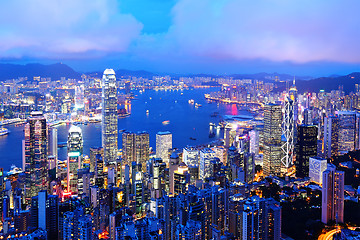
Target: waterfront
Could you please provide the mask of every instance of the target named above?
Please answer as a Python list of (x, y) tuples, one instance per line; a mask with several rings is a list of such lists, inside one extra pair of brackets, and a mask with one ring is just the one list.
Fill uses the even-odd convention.
[[(150, 146), (155, 150), (155, 136), (158, 131), (170, 131), (173, 135), (173, 147), (180, 148), (190, 145), (204, 144), (224, 136), (222, 131), (217, 131), (214, 138), (209, 138), (209, 122), (217, 123), (222, 115), (247, 115), (252, 114), (246, 111), (239, 111), (235, 104), (219, 104), (214, 102), (208, 103), (203, 94), (219, 90), (219, 88), (201, 88), (199, 89), (194, 89), (170, 91), (163, 91), (147, 90), (142, 93), (135, 91), (136, 99), (132, 100), (131, 109), (131, 116), (118, 119), (118, 129), (124, 129), (128, 131), (147, 131), (150, 135)], [(21, 167), (22, 157), (22, 141), (24, 138), (23, 126), (17, 127), (8, 124), (7, 128), (11, 131), (9, 135), (0, 137), (0, 165), (4, 170), (8, 170), (12, 164)], [(84, 147), (84, 154), (89, 154), (90, 147), (97, 147), (101, 145), (101, 123), (90, 123), (87, 125), (79, 125), (83, 131)], [(58, 142), (66, 142), (68, 130), (71, 124), (63, 124), (58, 126)], [(59, 148), (59, 159), (66, 159), (66, 148)], [(189, 99), (194, 99), (194, 102), (203, 105), (197, 108), (194, 104), (189, 104)], [(121, 137), (121, 133), (119, 133), (119, 149), (122, 144)], [(215, 112), (219, 112), (219, 116), (215, 117), (210, 116)], [(169, 121), (168, 124), (163, 124), (164, 121)], [(190, 138), (197, 139), (192, 141)]]

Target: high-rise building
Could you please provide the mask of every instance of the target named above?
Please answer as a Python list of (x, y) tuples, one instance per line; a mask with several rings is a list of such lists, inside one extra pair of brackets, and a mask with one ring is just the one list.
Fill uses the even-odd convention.
[(334, 116), (324, 117), (324, 145), (323, 149), (325, 157), (329, 158), (332, 156), (336, 156), (338, 153), (338, 146), (339, 122), (339, 118)]
[(327, 168), (327, 159), (321, 158), (316, 156), (314, 157), (310, 157), (309, 160), (309, 174), (310, 180), (319, 184), (322, 185), (323, 181), (322, 176), (323, 178), (323, 173)]
[(352, 151), (355, 149), (356, 125), (356, 114), (355, 112), (345, 111), (339, 111), (337, 112), (339, 119), (339, 123), (338, 144), (339, 152), (345, 152)]
[(118, 129), (117, 122), (118, 124), (117, 107), (117, 94), (116, 79), (114, 70), (110, 69), (105, 69), (102, 80), (102, 146), (104, 150), (104, 162), (107, 163), (112, 162), (116, 162), (118, 149)]
[(337, 171), (335, 166), (332, 164), (328, 164), (328, 169), (323, 172), (322, 200), (322, 222), (326, 224), (330, 221), (335, 221), (341, 223), (344, 221), (344, 184), (345, 180), (343, 171)]
[(127, 164), (130, 166), (132, 162), (140, 163), (142, 166), (142, 171), (145, 172), (146, 170), (146, 164), (149, 159), (149, 134), (146, 132), (133, 133), (131, 132), (124, 132), (122, 136), (123, 148), (122, 146), (123, 156), (123, 164)]
[(255, 129), (249, 132), (250, 140), (250, 152), (254, 154), (254, 155), (258, 155), (259, 153), (259, 131)]
[(72, 125), (69, 130), (68, 134), (67, 151), (67, 183), (68, 191), (73, 192), (77, 192), (77, 170), (81, 168), (82, 157), (83, 151), (83, 144), (82, 133), (81, 128), (74, 125)]
[(183, 162), (188, 166), (199, 166), (199, 150), (197, 148), (193, 147), (185, 147), (183, 150)]
[(296, 170), (296, 176), (303, 178), (309, 176), (309, 158), (312, 157), (317, 156), (317, 138), (318, 130), (316, 125), (299, 125), (297, 133), (296, 156), (295, 164)]
[(292, 100), (296, 98), (293, 96), (285, 96), (284, 105), (284, 110), (282, 124), (282, 131), (284, 139), (282, 146), (283, 155), (281, 160), (282, 164), (283, 172), (287, 173), (289, 169), (292, 165), (293, 164), (294, 150), (294, 142), (296, 124), (295, 117), (295, 104), (296, 104), (294, 100)]
[(282, 154), (281, 145), (281, 139), (282, 131), (281, 127), (282, 113), (280, 104), (275, 104), (271, 103), (265, 105), (264, 110), (264, 128), (263, 132), (264, 144), (264, 151), (263, 156), (264, 160), (263, 167), (265, 176), (273, 175), (278, 176), (281, 174), (281, 158)]
[(51, 135), (49, 147), (50, 147), (50, 155), (53, 156), (57, 161), (58, 157), (58, 132), (57, 128), (53, 128), (51, 131)]
[(156, 157), (159, 158), (163, 159), (164, 162), (168, 163), (169, 161), (169, 150), (172, 149), (172, 134), (169, 132), (158, 132), (156, 135)]
[(24, 161), (26, 178), (25, 183), (25, 193), (26, 201), (29, 203), (32, 197), (37, 195), (39, 191), (44, 190), (48, 190), (48, 172), (47, 165), (48, 143), (48, 130), (45, 117), (43, 116), (42, 112), (32, 112), (25, 127), (24, 155)]
[(205, 148), (200, 151), (200, 159), (199, 174), (199, 178), (203, 180), (204, 180), (209, 177), (211, 177), (211, 161), (214, 160), (215, 156), (215, 152), (209, 148)]
[(84, 101), (84, 85), (81, 83), (80, 82), (78, 86), (75, 86), (75, 107), (77, 110), (84, 109), (85, 106)]

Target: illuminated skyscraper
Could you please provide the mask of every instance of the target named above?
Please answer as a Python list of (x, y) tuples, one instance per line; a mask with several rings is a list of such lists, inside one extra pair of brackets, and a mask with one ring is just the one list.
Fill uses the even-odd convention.
[(78, 86), (75, 86), (75, 108), (78, 109), (84, 109), (85, 106), (84, 101), (84, 86), (81, 82)]
[(354, 112), (344, 111), (340, 111), (338, 112), (337, 112), (339, 119), (339, 125), (338, 144), (339, 152), (343, 152), (352, 151), (355, 149), (356, 123), (356, 113)]
[(319, 184), (322, 185), (323, 181), (323, 173), (327, 168), (327, 159), (322, 158), (318, 157), (310, 157), (309, 160), (309, 174), (310, 180)]
[(296, 170), (296, 176), (301, 178), (308, 177), (309, 175), (309, 158), (311, 157), (315, 157), (317, 154), (317, 136), (318, 130), (317, 126), (313, 125), (299, 125), (298, 128), (297, 142), (296, 149), (296, 158), (295, 162)]
[(332, 220), (340, 223), (344, 221), (344, 184), (345, 180), (343, 171), (337, 171), (335, 166), (332, 164), (328, 164), (328, 169), (323, 172), (322, 200), (322, 222), (326, 224)]
[(282, 164), (282, 168), (283, 168), (285, 173), (287, 173), (289, 168), (293, 165), (294, 151), (294, 136), (296, 124), (295, 119), (294, 110), (295, 106), (295, 102), (291, 99), (295, 97), (293, 96), (285, 96), (284, 105), (284, 110), (283, 114), (282, 127), (283, 135), (285, 139), (284, 143), (282, 145), (283, 156), (281, 160)]
[(146, 132), (140, 132), (136, 134), (131, 132), (124, 132), (122, 135), (123, 148), (122, 146), (123, 153), (123, 164), (128, 164), (130, 167), (132, 162), (140, 163), (142, 166), (142, 172), (146, 171), (146, 164), (149, 159), (149, 134)]
[(157, 158), (161, 158), (164, 162), (168, 163), (169, 161), (169, 150), (172, 149), (172, 134), (169, 132), (158, 132), (156, 135), (156, 156)]
[(43, 112), (32, 112), (25, 127), (25, 134), (24, 155), (25, 157), (24, 162), (26, 178), (25, 185), (25, 193), (26, 201), (30, 202), (31, 198), (37, 195), (39, 191), (44, 190), (48, 190), (48, 172), (47, 165), (48, 143), (48, 130), (46, 120), (42, 113)]
[(78, 127), (74, 125), (72, 125), (69, 130), (68, 136), (67, 149), (67, 177), (68, 191), (75, 192), (77, 192), (77, 170), (81, 168), (81, 159), (83, 152), (83, 144), (82, 133), (81, 128)]
[(102, 82), (102, 144), (104, 151), (104, 159), (105, 163), (116, 162), (117, 157), (118, 145), (118, 128), (117, 124), (118, 120), (117, 111), (117, 94), (116, 79), (114, 70), (110, 69), (106, 69), (104, 72)]
[(324, 149), (323, 149), (325, 157), (329, 158), (332, 156), (336, 156), (338, 153), (338, 145), (339, 125), (339, 118), (334, 116), (324, 117)]
[(264, 163), (263, 167), (265, 176), (272, 175), (279, 176), (281, 173), (281, 158), (282, 154), (281, 145), (281, 133), (282, 135), (281, 122), (282, 118), (281, 105), (271, 103), (264, 106), (264, 128), (263, 132), (264, 142)]

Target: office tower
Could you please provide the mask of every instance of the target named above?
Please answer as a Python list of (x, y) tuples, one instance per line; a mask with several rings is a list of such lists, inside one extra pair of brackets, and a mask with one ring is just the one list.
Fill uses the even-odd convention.
[(58, 196), (54, 195), (49, 195), (44, 189), (38, 193), (38, 196), (33, 197), (31, 204), (31, 226), (36, 228), (40, 228), (47, 231), (48, 239), (58, 239), (58, 234), (59, 228), (58, 230), (59, 212), (59, 203)]
[(72, 125), (69, 130), (68, 134), (67, 151), (67, 188), (69, 192), (78, 192), (77, 189), (77, 170), (81, 168), (82, 157), (83, 151), (83, 144), (82, 133), (81, 128), (74, 125)]
[(314, 124), (313, 123), (312, 114), (312, 110), (308, 108), (307, 107), (304, 111), (304, 117), (303, 124), (310, 125)]
[(186, 194), (188, 185), (190, 182), (190, 175), (188, 172), (188, 168), (185, 163), (182, 162), (177, 168), (174, 172), (174, 176), (173, 180), (174, 182), (172, 185), (173, 187), (174, 188), (169, 191), (175, 195), (182, 194)]
[(96, 167), (97, 163), (97, 159), (96, 156), (99, 155), (103, 156), (103, 148), (101, 147), (98, 148), (92, 147), (90, 149), (90, 172), (95, 172)]
[(169, 132), (158, 132), (156, 135), (156, 157), (159, 158), (163, 159), (164, 162), (168, 163), (169, 161), (169, 150), (172, 149), (172, 134)]
[(131, 163), (136, 161), (135, 154), (135, 145), (134, 147), (135, 139), (135, 133), (131, 132), (124, 132), (122, 135), (122, 153), (123, 165), (127, 165), (131, 166)]
[(254, 129), (249, 132), (250, 140), (250, 152), (256, 155), (260, 154), (259, 153), (259, 131)]
[(127, 164), (129, 165), (133, 162), (140, 163), (142, 166), (142, 171), (146, 173), (146, 166), (147, 162), (149, 159), (149, 134), (146, 132), (140, 132), (136, 134), (131, 132), (124, 132), (122, 135), (123, 145), (122, 149), (123, 153), (123, 165)]
[(338, 144), (339, 152), (344, 152), (353, 151), (355, 148), (356, 125), (356, 116), (355, 112), (343, 111), (339, 111), (337, 112), (339, 119), (339, 123)]
[(215, 152), (209, 148), (205, 148), (201, 150), (200, 151), (200, 158), (199, 175), (200, 179), (204, 180), (209, 177), (211, 176), (211, 161), (214, 160), (215, 156)]
[(285, 96), (284, 105), (284, 110), (282, 124), (282, 132), (284, 139), (284, 143), (282, 144), (282, 148), (283, 156), (281, 159), (282, 166), (283, 170), (286, 174), (293, 163), (294, 151), (294, 141), (296, 124), (295, 117), (295, 101), (292, 99), (295, 99), (295, 96), (291, 95), (289, 96)]
[(28, 204), (32, 197), (37, 195), (39, 191), (48, 189), (48, 172), (47, 165), (48, 143), (48, 130), (45, 118), (41, 112), (32, 112), (30, 118), (29, 116), (28, 122), (25, 126), (24, 157), (26, 179), (25, 182), (25, 197)]
[(75, 86), (75, 108), (78, 110), (83, 110), (85, 106), (84, 101), (84, 85), (81, 83), (80, 82), (78, 86)]
[(316, 156), (314, 157), (310, 157), (309, 160), (309, 174), (310, 180), (319, 184), (322, 185), (323, 181), (323, 173), (327, 168), (327, 159), (321, 158)]
[(125, 81), (125, 94), (130, 94), (131, 90), (131, 82), (129, 81)]
[(106, 164), (110, 162), (116, 162), (118, 149), (118, 128), (117, 124), (118, 120), (117, 111), (117, 94), (116, 79), (114, 70), (110, 69), (105, 69), (102, 80), (102, 146), (104, 150), (104, 161)]
[(133, 193), (135, 199), (134, 204), (136, 214), (141, 214), (142, 209), (141, 209), (144, 198), (143, 197), (143, 174), (141, 170), (141, 164), (137, 164), (136, 162), (132, 162), (132, 195)]
[(336, 156), (338, 153), (339, 147), (338, 149), (339, 144), (338, 140), (339, 132), (339, 118), (335, 116), (324, 117), (324, 148), (323, 146), (324, 155), (326, 158), (330, 158), (332, 156)]
[(183, 150), (183, 162), (188, 166), (199, 166), (199, 150), (197, 148), (193, 147), (185, 147)]
[(317, 156), (317, 135), (318, 131), (317, 126), (313, 125), (299, 125), (298, 127), (298, 131), (296, 149), (296, 158), (295, 162), (296, 172), (296, 176), (301, 178), (308, 177), (309, 175), (309, 158), (312, 157)]
[(323, 172), (322, 200), (322, 222), (326, 224), (330, 221), (335, 221), (341, 223), (344, 221), (344, 184), (345, 180), (343, 171), (337, 171), (335, 166), (332, 164), (328, 164), (328, 169)]
[(90, 196), (90, 192), (91, 176), (89, 169), (90, 168), (82, 168), (77, 170), (77, 181), (78, 195), (84, 194), (86, 196)]
[(278, 176), (281, 174), (281, 158), (282, 154), (281, 145), (281, 136), (282, 132), (281, 125), (282, 114), (281, 109), (281, 105), (277, 104), (270, 103), (265, 105), (264, 110), (264, 128), (263, 132), (264, 144), (264, 151), (263, 156), (264, 160), (263, 167), (265, 176), (273, 175)]
[(49, 146), (50, 144), (50, 154), (48, 155), (53, 156), (54, 156), (56, 161), (58, 160), (58, 132), (57, 128), (52, 128), (51, 133), (50, 142)]

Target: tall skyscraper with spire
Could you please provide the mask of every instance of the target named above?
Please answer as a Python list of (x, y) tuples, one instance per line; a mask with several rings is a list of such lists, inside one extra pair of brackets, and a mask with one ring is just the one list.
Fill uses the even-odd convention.
[(118, 144), (117, 107), (117, 93), (116, 80), (115, 73), (113, 69), (105, 69), (102, 80), (102, 144), (104, 151), (104, 159), (105, 163), (115, 162), (117, 158)]
[(48, 172), (47, 165), (48, 143), (48, 129), (45, 117), (43, 116), (42, 112), (32, 112), (25, 127), (24, 161), (25, 171), (26, 176), (25, 187), (25, 193), (26, 201), (30, 202), (31, 198), (37, 195), (39, 191), (44, 190), (48, 190)]

